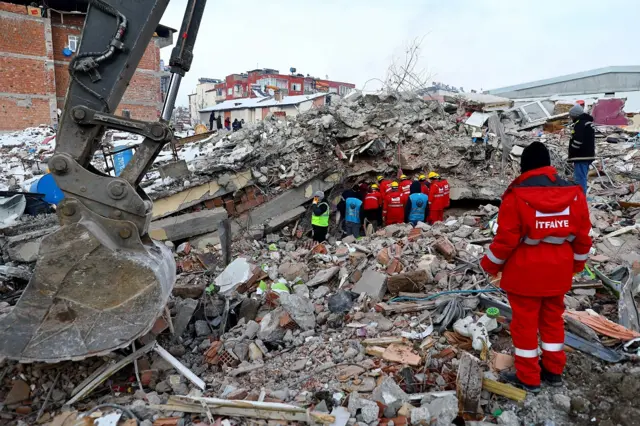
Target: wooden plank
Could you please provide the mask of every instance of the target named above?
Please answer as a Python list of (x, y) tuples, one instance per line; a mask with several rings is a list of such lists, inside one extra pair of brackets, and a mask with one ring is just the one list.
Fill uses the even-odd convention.
[(490, 379), (484, 378), (482, 382), (483, 389), (495, 394), (501, 396), (511, 399), (518, 402), (521, 402), (525, 400), (527, 392), (524, 390), (522, 390), (508, 384), (501, 383)]
[(395, 343), (405, 343), (407, 340), (402, 337), (383, 337), (381, 338), (376, 338), (366, 339), (361, 342), (362, 345), (367, 346), (384, 346)]
[(479, 360), (468, 352), (464, 352), (461, 357), (456, 380), (456, 386), (459, 408), (462, 413), (468, 413), (474, 415), (480, 411), (480, 401), (483, 384), (483, 375)]
[(222, 416), (263, 419), (268, 420), (289, 421), (293, 422), (329, 424), (335, 422), (335, 416), (320, 412), (308, 411), (304, 408), (287, 404), (241, 400), (227, 400), (214, 398), (179, 396), (171, 396), (167, 404), (163, 405), (151, 405), (150, 408), (166, 412), (176, 411), (194, 413), (202, 413), (205, 406), (213, 415)]
[(397, 294), (400, 292), (418, 292), (424, 289), (425, 286), (428, 282), (428, 274), (426, 270), (421, 269), (391, 276), (387, 279), (387, 285), (388, 291), (392, 294)]

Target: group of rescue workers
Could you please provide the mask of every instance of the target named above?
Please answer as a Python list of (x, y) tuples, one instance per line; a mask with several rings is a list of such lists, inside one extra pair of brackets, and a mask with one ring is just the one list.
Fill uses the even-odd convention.
[[(444, 209), (450, 206), (450, 189), (447, 180), (441, 178), (436, 172), (430, 172), (428, 176), (420, 174), (415, 181), (410, 179), (402, 173), (398, 180), (387, 179), (383, 176), (377, 176), (377, 182), (370, 185), (361, 184), (351, 189), (344, 191), (337, 206), (340, 217), (344, 219), (342, 223), (342, 231), (344, 235), (352, 235), (358, 239), (362, 227), (369, 223), (375, 227), (401, 223), (410, 223), (415, 226), (418, 222), (433, 223), (444, 219)], [(314, 194), (312, 217), (313, 239), (318, 242), (326, 240), (330, 211), (329, 205), (324, 199), (324, 194), (321, 190)]]
[[(540, 142), (534, 142), (524, 148), (521, 158), (521, 173), (509, 186), (503, 196), (498, 216), (498, 227), (495, 237), (478, 264), (506, 294), (512, 311), (512, 318), (509, 326), (514, 345), (515, 372), (502, 372), (501, 379), (533, 393), (540, 392), (541, 383), (552, 386), (562, 386), (562, 375), (566, 362), (564, 347), (564, 296), (572, 287), (573, 275), (582, 272), (589, 257), (592, 241), (589, 235), (591, 229), (589, 209), (587, 202), (589, 168), (595, 159), (595, 134), (592, 116), (584, 112), (584, 102), (579, 101), (569, 112), (572, 122), (568, 161), (573, 163), (575, 171), (573, 181), (563, 179), (551, 164), (549, 150)], [(420, 221), (431, 223), (443, 220), (443, 211), (449, 204), (449, 183), (432, 171), (427, 177), (421, 174), (415, 182), (402, 175), (397, 182), (379, 176), (375, 184), (356, 187), (343, 193), (337, 210), (344, 219), (342, 232), (358, 237), (363, 220), (384, 225), (406, 222), (415, 225)], [(322, 192), (317, 192), (314, 201), (312, 221), (314, 240), (321, 242), (326, 238), (330, 210)]]

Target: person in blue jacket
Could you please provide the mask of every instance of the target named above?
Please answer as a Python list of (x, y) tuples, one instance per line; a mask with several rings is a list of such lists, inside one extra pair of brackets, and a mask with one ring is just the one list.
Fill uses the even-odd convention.
[(346, 235), (352, 235), (357, 239), (360, 235), (360, 230), (362, 219), (364, 216), (364, 206), (363, 201), (354, 196), (346, 199), (345, 202), (345, 229)]
[(405, 206), (405, 223), (410, 223), (415, 227), (418, 221), (426, 223), (426, 218), (428, 215), (428, 196), (423, 193), (421, 182), (417, 181), (413, 181), (410, 187), (410, 194)]

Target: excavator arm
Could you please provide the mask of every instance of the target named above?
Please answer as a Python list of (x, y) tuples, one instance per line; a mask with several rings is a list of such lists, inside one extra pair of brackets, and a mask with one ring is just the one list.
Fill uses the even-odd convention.
[[(125, 346), (149, 331), (165, 306), (175, 281), (175, 264), (172, 253), (162, 244), (152, 241), (148, 236), (153, 204), (138, 184), (165, 145), (174, 138), (169, 124), (182, 78), (191, 66), (194, 46), (206, 0), (188, 0), (185, 15), (177, 42), (170, 59), (171, 80), (159, 122), (147, 122), (114, 115), (170, 0), (90, 0), (79, 49), (69, 65), (70, 83), (58, 131), (55, 153), (49, 162), (49, 168), (65, 197), (58, 206), (60, 229), (42, 240), (34, 275), (12, 312), (0, 321), (0, 356), (25, 362), (36, 361), (55, 362), (103, 354)], [(108, 127), (143, 135), (145, 139), (119, 177), (104, 174), (90, 165), (104, 132)]]

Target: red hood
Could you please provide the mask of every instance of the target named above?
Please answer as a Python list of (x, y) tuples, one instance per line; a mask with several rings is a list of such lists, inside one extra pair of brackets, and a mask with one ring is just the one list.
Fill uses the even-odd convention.
[(505, 192), (503, 196), (511, 192), (519, 198), (523, 200), (532, 207), (538, 211), (545, 213), (549, 213), (561, 211), (568, 207), (572, 203), (582, 190), (578, 185), (570, 186), (553, 186), (545, 187), (542, 193), (540, 187), (523, 187), (517, 186), (528, 179), (537, 176), (544, 175), (554, 182), (557, 180), (557, 170), (550, 166), (535, 169), (522, 174), (512, 182)]

